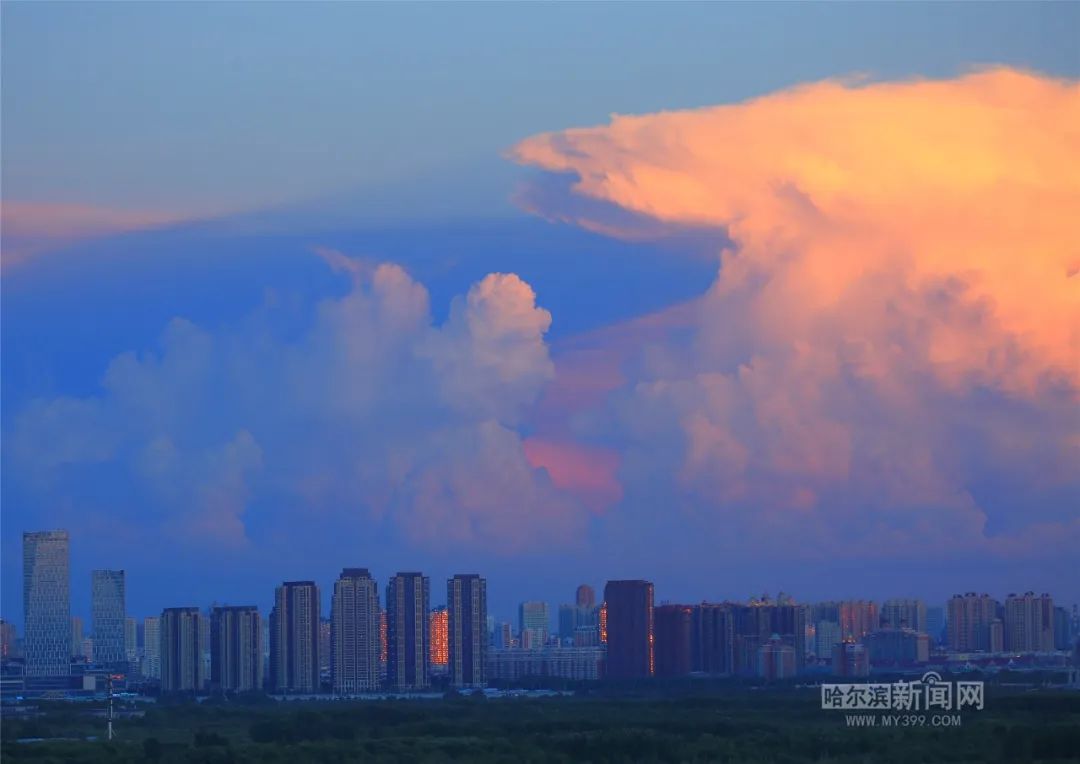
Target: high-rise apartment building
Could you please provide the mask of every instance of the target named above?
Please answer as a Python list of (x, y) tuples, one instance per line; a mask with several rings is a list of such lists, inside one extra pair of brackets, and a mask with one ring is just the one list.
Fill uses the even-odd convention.
[(575, 599), (577, 607), (586, 610), (591, 610), (596, 606), (595, 595), (595, 591), (591, 585), (583, 584), (577, 587)]
[(430, 633), (428, 621), (430, 586), (430, 580), (418, 572), (400, 572), (388, 581), (386, 602), (388, 629), (388, 683), (398, 691), (427, 689), (430, 684), (429, 672), (430, 658)]
[(162, 613), (160, 621), (161, 691), (166, 694), (190, 692), (195, 693), (203, 691), (206, 681), (203, 657), (202, 630), (201, 625), (203, 617), (197, 607), (166, 608)]
[(972, 591), (963, 595), (956, 595), (949, 600), (948, 605), (947, 627), (949, 648), (954, 651), (963, 652), (981, 651), (1000, 652), (1003, 648), (1003, 630), (1002, 623), (998, 615), (999, 604), (987, 594), (978, 595)]
[(845, 640), (859, 640), (864, 636), (878, 629), (880, 621), (877, 604), (873, 601), (857, 600), (839, 602), (839, 611), (841, 631)]
[(23, 533), (23, 580), (25, 673), (27, 677), (57, 677), (70, 675), (71, 641), (69, 558), (69, 536), (66, 530)]
[(433, 609), (429, 615), (429, 624), (430, 656), (432, 672), (440, 675), (448, 673), (449, 667), (449, 615), (447, 607), (441, 606)]
[(211, 659), (210, 684), (214, 690), (228, 693), (257, 692), (263, 689), (262, 632), (261, 618), (256, 605), (243, 606), (215, 606), (211, 612)]
[(141, 671), (144, 677), (154, 679), (161, 679), (161, 621), (159, 617), (149, 616), (144, 619), (143, 632), (144, 646)]
[(784, 642), (778, 635), (774, 635), (758, 648), (757, 655), (757, 676), (770, 681), (788, 679), (796, 675), (796, 650), (791, 644)]
[(768, 599), (753, 600), (748, 604), (732, 605), (734, 672), (743, 675), (754, 675), (758, 669), (760, 648), (775, 635), (794, 650), (796, 672), (802, 671), (805, 666), (806, 652), (806, 608), (796, 604), (777, 604)]
[(487, 654), (488, 650), (486, 580), (476, 574), (458, 574), (447, 581), (448, 638), (449, 644), (448, 657), (451, 684), (456, 687), (479, 687), (486, 684)]
[(519, 604), (519, 637), (521, 641), (521, 647), (526, 649), (544, 646), (548, 638), (550, 627), (550, 616), (547, 602), (537, 601), (526, 601)]
[(1005, 603), (1004, 635), (1005, 649), (1016, 652), (1033, 652), (1052, 651), (1054, 647), (1054, 608), (1051, 596), (1047, 594), (1038, 595), (1029, 591), (1022, 595), (1009, 594)]
[(727, 605), (714, 603), (702, 603), (692, 608), (692, 671), (713, 675), (721, 675), (730, 674), (733, 670), (733, 624), (731, 608)]
[(642, 580), (616, 580), (607, 582), (604, 592), (606, 607), (607, 657), (607, 676), (616, 679), (630, 679), (652, 676), (654, 671), (653, 583)]
[(10, 660), (16, 657), (16, 653), (17, 633), (14, 624), (0, 618), (0, 660), (5, 661)]
[(880, 628), (909, 629), (918, 632), (926, 633), (928, 629), (927, 622), (927, 609), (924, 603), (917, 599), (890, 599), (883, 603), (880, 613)]
[(92, 637), (94, 641), (94, 662), (103, 666), (119, 668), (127, 662), (125, 635), (125, 574), (123, 570), (92, 570), (91, 575), (91, 595)]
[(692, 639), (693, 629), (693, 607), (674, 604), (664, 604), (654, 608), (655, 658), (655, 675), (659, 677), (674, 677), (688, 675), (693, 669)]
[(930, 643), (932, 646), (940, 644), (946, 640), (946, 619), (945, 608), (942, 606), (928, 606), (926, 610), (926, 631), (930, 638)]
[(317, 693), (320, 689), (319, 629), (321, 606), (318, 586), (313, 581), (291, 581), (282, 583), (275, 591), (275, 604), (270, 616), (270, 685), (273, 692), (285, 694), (291, 693), (306, 694)]
[(382, 621), (377, 584), (366, 568), (345, 568), (335, 583), (331, 611), (331, 667), (333, 691), (340, 696), (377, 690), (380, 685), (380, 654), (382, 650)]

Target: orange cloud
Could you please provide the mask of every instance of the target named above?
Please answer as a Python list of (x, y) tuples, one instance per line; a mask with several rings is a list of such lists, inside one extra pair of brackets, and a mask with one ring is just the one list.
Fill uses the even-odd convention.
[(622, 498), (622, 488), (617, 477), (620, 460), (619, 454), (615, 450), (586, 446), (568, 439), (555, 440), (536, 437), (524, 439), (523, 445), (525, 457), (534, 469), (545, 468), (556, 487), (573, 494), (597, 511), (602, 511), (615, 504)]
[[(615, 116), (609, 125), (534, 136), (514, 148), (518, 161), (577, 176), (574, 192), (668, 224), (725, 226), (738, 247), (727, 255), (715, 291), (724, 296), (767, 279), (753, 310), (762, 341), (788, 342), (800, 326), (810, 330), (822, 315), (869, 306), (869, 311), (845, 318), (865, 324), (854, 332), (862, 337), (887, 331), (883, 307), (852, 304), (874, 275), (923, 295), (945, 294), (955, 313), (926, 328), (925, 361), (947, 385), (990, 384), (1025, 394), (1046, 381), (1080, 386), (1080, 177), (1080, 133), (1066, 127), (1080, 123), (1080, 84), (1007, 69), (993, 69), (950, 80), (855, 85), (834, 80), (808, 85), (734, 105), (640, 116)], [(880, 347), (863, 370), (871, 374), (886, 373)], [(583, 218), (577, 221), (594, 229), (604, 222)], [(852, 324), (828, 330), (846, 332)]]
[(568, 347), (556, 356), (556, 378), (542, 403), (571, 410), (572, 431), (623, 444), (625, 506), (666, 480), (686, 514), (706, 506), (740, 533), (840, 550), (861, 542), (916, 549), (931, 534), (973, 547), (1010, 550), (1001, 533), (1016, 535), (1026, 521), (1072, 533), (1056, 500), (1021, 513), (986, 502), (1004, 483), (1019, 493), (1058, 496), (1074, 487), (1080, 384), (1080, 131), (1080, 83), (994, 68), (949, 80), (877, 83), (830, 81), (805, 85), (738, 104), (637, 116), (615, 116), (608, 125), (537, 135), (513, 148), (516, 160), (577, 181), (562, 186), (545, 175), (524, 199), (538, 214), (629, 237), (712, 230), (729, 240), (715, 280), (701, 299), (681, 306), (683, 321), (651, 330), (630, 324), (606, 330), (608, 340)]
[(3, 235), (2, 260), (5, 267), (23, 263), (37, 254), (80, 240), (171, 224), (180, 221), (181, 217), (169, 213), (141, 210), (122, 210), (90, 205), (39, 203), (4, 201), (0, 206), (0, 227)]

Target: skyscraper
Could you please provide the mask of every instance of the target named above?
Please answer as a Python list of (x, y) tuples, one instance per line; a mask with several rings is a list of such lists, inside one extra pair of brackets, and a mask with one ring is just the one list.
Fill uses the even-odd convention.
[(206, 677), (204, 671), (201, 621), (203, 617), (197, 607), (165, 608), (160, 619), (161, 693), (200, 692), (204, 689)]
[(1054, 649), (1054, 606), (1049, 593), (1038, 596), (1030, 591), (1022, 595), (1008, 594), (1005, 605), (1005, 620), (1004, 625), (1005, 649), (1017, 652), (1031, 652), (1050, 651)]
[(256, 605), (244, 606), (225, 606), (213, 607), (211, 615), (211, 660), (210, 683), (214, 690), (225, 692), (248, 692), (261, 691), (263, 684), (262, 644), (262, 630), (260, 616)]
[(447, 581), (447, 599), (449, 622), (449, 660), (451, 684), (456, 687), (477, 687), (485, 685), (488, 647), (487, 618), (486, 580), (476, 574), (458, 574)]
[(577, 587), (576, 594), (576, 606), (583, 609), (591, 610), (596, 606), (595, 597), (595, 590), (589, 585), (583, 584)]
[(91, 597), (92, 637), (94, 641), (94, 656), (95, 662), (104, 666), (118, 668), (127, 662), (125, 636), (125, 574), (123, 570), (92, 570), (91, 575)]
[(144, 619), (144, 648), (142, 672), (145, 677), (156, 679), (161, 679), (161, 622), (159, 617), (149, 616)]
[(78, 616), (71, 616), (71, 654), (73, 658), (82, 655), (82, 643), (84, 636), (84, 628), (83, 619)]
[(723, 604), (703, 603), (693, 608), (691, 630), (692, 628), (692, 670), (712, 675), (729, 674), (733, 671), (733, 626), (730, 606)]
[(664, 604), (654, 608), (655, 648), (655, 675), (661, 677), (674, 677), (688, 675), (692, 669), (692, 658), (693, 608), (683, 605)]
[(125, 617), (125, 657), (128, 664), (136, 664), (138, 660), (138, 631), (136, 619), (131, 617)]
[(430, 635), (428, 620), (430, 587), (429, 579), (418, 572), (400, 572), (388, 581), (386, 602), (388, 631), (388, 681), (395, 690), (413, 690), (426, 689), (429, 685)]
[(448, 609), (444, 606), (433, 608), (429, 615), (430, 643), (430, 652), (431, 666), (433, 673), (444, 674), (448, 672), (449, 660), (449, 616)]
[(539, 601), (526, 601), (519, 604), (519, 632), (522, 648), (541, 647), (547, 642), (550, 626), (550, 616), (547, 602)]
[(317, 693), (320, 687), (319, 635), (320, 613), (320, 597), (318, 588), (313, 581), (290, 581), (276, 588), (275, 604), (270, 616), (270, 686), (275, 693)]
[(607, 674), (610, 678), (627, 679), (652, 676), (654, 668), (653, 583), (642, 580), (617, 580), (607, 582), (604, 592), (606, 607), (607, 655)]
[(377, 585), (366, 568), (345, 568), (335, 583), (331, 611), (332, 686), (335, 694), (344, 695), (376, 690), (380, 687), (381, 617)]
[(24, 649), (26, 677), (66, 676), (70, 674), (71, 641), (69, 562), (69, 536), (66, 530), (23, 533)]

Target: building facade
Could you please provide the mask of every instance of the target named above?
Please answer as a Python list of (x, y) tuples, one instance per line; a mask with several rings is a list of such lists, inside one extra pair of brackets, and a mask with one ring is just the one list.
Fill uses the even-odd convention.
[(273, 692), (281, 694), (310, 694), (319, 692), (321, 685), (320, 677), (319, 632), (321, 605), (318, 585), (311, 581), (290, 581), (278, 586), (275, 593), (275, 604), (270, 616), (270, 687)]
[(655, 675), (659, 677), (675, 677), (688, 675), (693, 669), (692, 637), (693, 631), (693, 608), (685, 605), (663, 604), (654, 608), (654, 624), (655, 642), (654, 646), (655, 666)]
[(121, 570), (92, 570), (91, 575), (91, 598), (92, 636), (94, 644), (94, 662), (107, 667), (118, 668), (127, 663), (125, 593), (125, 572)]
[(618, 580), (606, 582), (604, 598), (606, 605), (607, 677), (617, 679), (634, 679), (652, 676), (654, 672), (654, 632), (653, 583), (642, 580)]
[(381, 615), (377, 583), (366, 568), (345, 568), (335, 583), (331, 613), (331, 667), (333, 691), (340, 696), (377, 690), (381, 686), (380, 669), (380, 654), (382, 650)]
[(388, 581), (386, 602), (388, 631), (388, 682), (392, 688), (399, 691), (424, 690), (430, 686), (430, 633), (428, 620), (430, 589), (430, 580), (418, 572), (399, 572)]
[(883, 603), (880, 613), (880, 628), (907, 629), (924, 633), (928, 632), (927, 619), (927, 610), (924, 602), (917, 599), (890, 599)]
[(211, 614), (211, 660), (210, 683), (213, 690), (225, 693), (255, 692), (263, 690), (262, 631), (261, 619), (256, 605), (244, 606), (225, 606), (213, 608)]
[(955, 595), (949, 600), (947, 608), (947, 621), (948, 643), (950, 650), (958, 652), (999, 652), (1003, 650), (1003, 630), (1001, 620), (998, 616), (999, 603), (986, 594), (978, 595), (972, 591), (963, 595)]
[(603, 647), (576, 648), (548, 646), (534, 649), (493, 649), (487, 652), (486, 664), (488, 677), (493, 680), (517, 680), (527, 677), (548, 677), (578, 681), (594, 681), (603, 677), (603, 669), (606, 651)]
[(733, 672), (733, 626), (731, 609), (728, 605), (716, 603), (702, 603), (692, 608), (691, 623), (691, 648), (692, 652), (691, 667), (693, 671), (711, 675), (727, 675)]
[(144, 617), (143, 630), (144, 648), (143, 652), (141, 672), (143, 676), (152, 679), (161, 679), (161, 632), (160, 628), (161, 622), (160, 618), (155, 616)]
[(69, 536), (66, 530), (23, 533), (24, 660), (26, 677), (57, 677), (70, 675), (71, 643), (69, 556)]
[(550, 617), (548, 603), (540, 601), (526, 601), (519, 604), (519, 638), (522, 647), (527, 649), (541, 647), (547, 644), (550, 628)]
[(447, 581), (448, 629), (448, 654), (450, 681), (453, 687), (483, 687), (487, 681), (487, 653), (488, 649), (486, 579), (474, 574), (458, 574)]
[(1022, 595), (1009, 594), (1005, 603), (1004, 636), (1004, 649), (1015, 652), (1041, 652), (1054, 650), (1054, 608), (1051, 596), (1047, 594), (1038, 595), (1029, 591)]
[(204, 618), (197, 607), (166, 608), (162, 613), (160, 621), (161, 687), (162, 694), (203, 692), (206, 682), (203, 657), (205, 647), (202, 643), (203, 630), (201, 626)]

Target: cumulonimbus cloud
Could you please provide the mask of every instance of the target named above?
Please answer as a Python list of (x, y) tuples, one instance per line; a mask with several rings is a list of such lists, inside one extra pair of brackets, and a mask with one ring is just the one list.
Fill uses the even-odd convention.
[[(655, 342), (632, 360), (626, 384), (611, 393), (606, 437), (617, 431), (629, 444), (622, 474), (630, 482), (660, 471), (747, 532), (794, 528), (802, 539), (871, 538), (892, 543), (935, 535), (981, 543), (1028, 513), (1049, 515), (1065, 538), (1080, 534), (1080, 520), (1058, 503), (1078, 490), (1068, 465), (1080, 458), (1077, 414), (1080, 368), (1080, 131), (1080, 83), (994, 68), (943, 81), (865, 82), (829, 81), (797, 87), (738, 104), (637, 116), (614, 116), (608, 125), (543, 134), (523, 141), (511, 151), (517, 161), (572, 179), (561, 199), (550, 190), (528, 197), (541, 214), (616, 233), (628, 213), (669, 230), (716, 228), (734, 244), (723, 252), (717, 277), (697, 304), (691, 342)], [(1029, 500), (1053, 506), (988, 511), (991, 474)], [(658, 457), (665, 443), (683, 454), (676, 464)]]
[(490, 273), (454, 302), (446, 322), (432, 322), (427, 290), (395, 264), (364, 264), (329, 250), (318, 254), (352, 282), (346, 295), (321, 301), (302, 335), (283, 336), (276, 328), (277, 305), (267, 304), (238, 324), (209, 330), (177, 318), (167, 326), (156, 349), (114, 357), (105, 373), (99, 395), (37, 399), (17, 415), (4, 443), (17, 484), (42, 507), (78, 506), (81, 519), (97, 514), (155, 537), (243, 547), (252, 542), (263, 547), (276, 535), (299, 544), (298, 531), (321, 517), (331, 518), (336, 528), (382, 528), (420, 547), (486, 547), (507, 554), (538, 542), (572, 543), (588, 513), (529, 460), (516, 424), (554, 372), (544, 337), (551, 320), (529, 285), (513, 274)]

